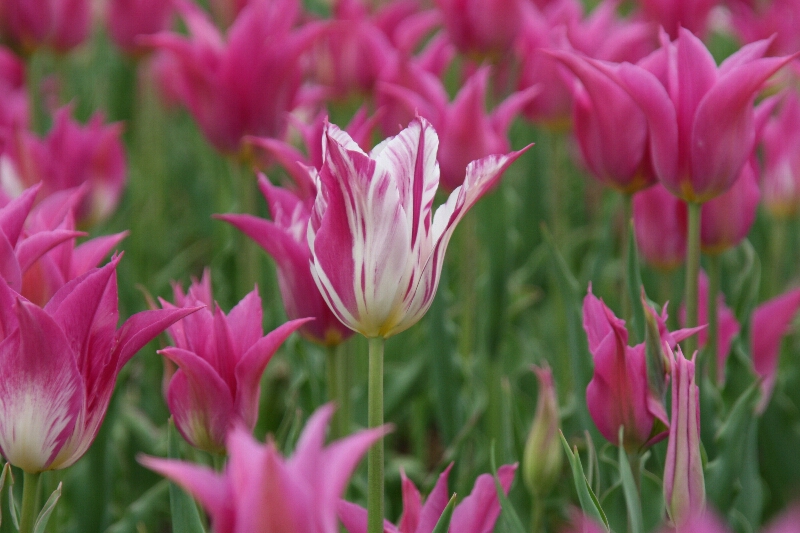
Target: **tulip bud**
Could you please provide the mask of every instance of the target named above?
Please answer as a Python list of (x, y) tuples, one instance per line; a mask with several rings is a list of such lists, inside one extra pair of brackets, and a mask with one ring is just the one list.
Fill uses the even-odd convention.
[(543, 368), (532, 366), (532, 370), (536, 373), (539, 383), (539, 388), (536, 412), (533, 421), (525, 446), (523, 458), (523, 477), (526, 485), (532, 494), (539, 496), (547, 493), (558, 478), (561, 469), (563, 458), (562, 445), (559, 438), (560, 419), (559, 414), (558, 401), (550, 368), (546, 364)]
[(700, 445), (699, 389), (695, 381), (695, 361), (685, 359), (679, 347), (676, 354), (665, 343), (665, 350), (669, 350), (672, 360), (672, 411), (664, 478), (664, 496), (667, 510), (671, 520), (678, 527), (702, 513), (705, 503), (705, 487)]

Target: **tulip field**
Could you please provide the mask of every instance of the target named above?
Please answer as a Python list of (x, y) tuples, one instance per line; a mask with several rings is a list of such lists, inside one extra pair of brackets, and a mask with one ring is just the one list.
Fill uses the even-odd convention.
[(800, 533), (800, 222), (800, 0), (0, 0), (0, 312), (0, 533)]

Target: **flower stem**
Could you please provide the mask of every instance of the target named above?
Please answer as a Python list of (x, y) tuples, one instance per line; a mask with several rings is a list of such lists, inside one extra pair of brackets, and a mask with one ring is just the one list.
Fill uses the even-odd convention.
[(626, 321), (630, 320), (632, 315), (633, 303), (638, 296), (625, 288), (629, 288), (628, 279), (629, 274), (628, 267), (629, 244), (632, 213), (632, 195), (627, 193), (622, 193), (623, 213), (623, 221), (621, 237), (621, 261), (622, 267), (621, 271), (622, 275), (621, 281), (622, 291), (625, 295), (622, 299), (622, 315)]
[(718, 360), (718, 329), (719, 331), (717, 301), (720, 290), (721, 274), (720, 259), (718, 255), (708, 255), (709, 279), (709, 289), (707, 309), (708, 309), (708, 340), (706, 344), (705, 355), (708, 375), (712, 382), (719, 384), (722, 370), (717, 368)]
[[(368, 533), (383, 533), (384, 505), (383, 493), (384, 477), (384, 448), (383, 439), (379, 439), (370, 449), (368, 453), (368, 495), (367, 499), (368, 519)], [(368, 415), (368, 428), (374, 428), (383, 425), (383, 373), (384, 341), (382, 337), (369, 338)]]
[[(259, 257), (253, 242), (241, 232), (236, 232), (236, 252), (235, 256), (236, 266), (236, 284), (237, 296), (241, 297), (253, 290), (258, 278), (258, 267)], [(255, 215), (255, 197), (256, 193), (255, 180), (249, 171), (246, 171), (238, 160), (229, 157), (228, 163), (232, 187), (235, 192), (234, 202), (240, 213)]]
[(344, 437), (349, 433), (350, 410), (349, 391), (349, 374), (347, 370), (347, 358), (342, 345), (328, 346), (327, 364), (328, 398), (336, 404), (337, 408), (333, 418), (332, 427), (332, 439), (338, 439)]
[(37, 497), (41, 473), (32, 473), (24, 472), (23, 485), (23, 493), (20, 517), (20, 533), (32, 533), (37, 515)]
[[(685, 302), (686, 312), (686, 328), (692, 328), (698, 326), (698, 284), (700, 261), (700, 225), (702, 204), (693, 202), (687, 202), (688, 214), (687, 245), (686, 272), (686, 298)], [(690, 358), (697, 348), (697, 336), (693, 335), (685, 340), (685, 356)]]

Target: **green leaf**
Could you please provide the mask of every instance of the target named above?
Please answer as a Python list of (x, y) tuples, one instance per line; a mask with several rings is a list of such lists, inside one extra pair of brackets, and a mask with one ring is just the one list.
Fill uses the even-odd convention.
[[(174, 483), (170, 483), (169, 489), (172, 529), (173, 533), (205, 533), (205, 529), (196, 504), (194, 500), (190, 496)], [(179, 444), (179, 437), (173, 421), (174, 420), (170, 419), (168, 433), (168, 454), (171, 459), (180, 459)]]
[(619, 432), (619, 442), (618, 451), (619, 471), (627, 509), (629, 529), (630, 533), (643, 533), (644, 528), (643, 523), (642, 507), (639, 489), (639, 485), (635, 479), (628, 460), (627, 454), (622, 446), (624, 431), (624, 427), (621, 426)]
[(581, 461), (576, 449), (573, 451), (569, 446), (562, 432), (560, 432), (561, 439), (572, 471), (574, 483), (581, 507), (585, 514), (599, 524), (602, 524), (607, 532), (610, 532), (609, 522), (597, 498), (589, 485), (582, 467)]
[(519, 517), (505, 493), (499, 479), (497, 471), (494, 444), (492, 440), (490, 453), (491, 469), (494, 480), (498, 498), (502, 511), (500, 517), (500, 526), (499, 530), (506, 533), (527, 533)]
[[(0, 498), (2, 495), (2, 491), (4, 490), (7, 477), (11, 480), (11, 486), (13, 486), (13, 475), (11, 472), (11, 467), (10, 463), (5, 463), (2, 470), (2, 474), (0, 474)], [(2, 525), (2, 505), (0, 505), (0, 525)], [(9, 488), (10, 493), (12, 488)]]
[(50, 517), (62, 493), (62, 483), (59, 483), (55, 491), (51, 494), (37, 518), (34, 525), (34, 533), (44, 533), (46, 527)]
[(456, 500), (456, 494), (454, 493), (450, 499), (442, 514), (437, 522), (435, 527), (432, 533), (446, 533), (448, 532)]
[(16, 501), (14, 497), (14, 491), (10, 489), (12, 489), (14, 483), (13, 472), (12, 472), (10, 477), (11, 481), (8, 493), (9, 497), (9, 508), (12, 522), (17, 532), (20, 528), (19, 523), (19, 511), (17, 508)]
[(121, 518), (107, 529), (105, 533), (139, 533), (140, 524), (146, 523), (155, 516), (159, 516), (166, 511), (166, 507), (170, 489), (172, 485), (168, 480), (162, 479), (131, 504), (127, 508)]
[(636, 342), (642, 342), (645, 338), (645, 313), (642, 300), (640, 296), (643, 284), (641, 278), (641, 273), (634, 228), (632, 219), (627, 221), (628, 225), (627, 276), (626, 282), (629, 296), (632, 308), (631, 329), (634, 333), (636, 338)]

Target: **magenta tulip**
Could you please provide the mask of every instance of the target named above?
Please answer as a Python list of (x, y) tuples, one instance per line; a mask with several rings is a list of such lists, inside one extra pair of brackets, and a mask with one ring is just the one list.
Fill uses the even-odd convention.
[[(215, 453), (224, 453), (227, 432), (236, 424), (252, 430), (257, 422), (261, 377), (269, 361), (288, 336), (310, 319), (291, 320), (264, 337), (262, 326), (262, 308), (257, 289), (253, 290), (226, 315), (213, 301), (211, 296), (210, 273), (206, 270), (201, 281), (194, 280), (186, 295), (178, 285), (174, 285), (174, 296), (178, 308), (205, 306), (200, 311), (168, 328), (175, 345), (158, 351), (179, 366), (179, 370), (171, 377), (167, 393), (167, 402), (178, 430), (189, 443), (198, 448)], [(162, 307), (172, 309), (176, 307), (162, 300)]]
[(771, 119), (765, 127), (762, 138), (764, 166), (761, 178), (761, 187), (763, 203), (769, 212), (776, 217), (787, 218), (795, 215), (800, 208), (800, 130), (796, 127), (800, 120), (800, 98), (795, 91), (788, 91), (776, 117)]
[(441, 11), (443, 20), (449, 39), (464, 54), (499, 59), (509, 52), (520, 30), (524, 6), (522, 0), (436, 0), (436, 4)]
[(687, 360), (678, 348), (677, 355), (667, 346), (672, 363), (671, 375), (672, 383), (672, 407), (663, 487), (666, 506), (670, 518), (675, 525), (680, 528), (688, 521), (702, 513), (705, 506), (705, 487), (700, 442), (700, 420), (699, 389), (695, 381), (695, 367), (694, 358)]
[(36, 306), (14, 292), (4, 283), (0, 283), (0, 322), (2, 334), (0, 345), (0, 363), (4, 370), (0, 375), (0, 452), (11, 463), (30, 473), (69, 467), (86, 452), (97, 434), (113, 392), (116, 378), (123, 365), (140, 349), (173, 322), (193, 312), (196, 308), (144, 311), (131, 317), (117, 330), (118, 319), (116, 271), (117, 259), (68, 283), (52, 297), (44, 309)]
[(274, 442), (270, 440), (264, 445), (259, 445), (242, 426), (235, 426), (227, 438), (229, 460), (223, 473), (219, 474), (206, 467), (184, 462), (147, 457), (139, 458), (143, 465), (175, 481), (196, 497), (209, 513), (214, 533), (277, 533), (281, 532), (338, 533), (337, 506), (353, 471), (367, 449), (388, 431), (386, 426), (362, 431), (324, 446), (325, 430), (334, 408), (329, 404), (317, 410), (307, 422), (292, 456), (286, 460), (281, 456)]
[(740, 0), (726, 2), (730, 8), (732, 26), (734, 31), (743, 42), (748, 43), (775, 36), (767, 52), (768, 55), (783, 55), (790, 54), (800, 51), (800, 35), (797, 31), (798, 17), (800, 10), (800, 3), (796, 0), (775, 0), (768, 2)]
[(738, 245), (747, 235), (755, 220), (760, 198), (760, 193), (755, 170), (749, 161), (743, 168), (740, 176), (726, 192), (703, 204), (701, 214), (701, 248), (705, 254), (718, 254)]
[(684, 262), (686, 255), (687, 212), (685, 204), (658, 183), (635, 194), (632, 203), (634, 230), (638, 250), (644, 260), (651, 266), (665, 270), (675, 269)]
[[(439, 477), (436, 484), (423, 505), (421, 495), (413, 483), (401, 472), (402, 483), (403, 513), (397, 526), (384, 521), (384, 533), (431, 533), (435, 527), (451, 496), (447, 486), (451, 463)], [(456, 533), (482, 533), (493, 530), (501, 510), (494, 481), (490, 474), (482, 474), (476, 479), (472, 492), (455, 507), (451, 519), (449, 531)], [(346, 501), (339, 501), (339, 516), (346, 530), (350, 533), (367, 533), (367, 510)], [(507, 493), (513, 481), (517, 465), (504, 465), (499, 468), (498, 475), (503, 490)]]
[(765, 81), (789, 61), (792, 57), (762, 58), (770, 41), (762, 41), (746, 46), (728, 58), (718, 67), (703, 43), (688, 30), (682, 29), (674, 42), (664, 42), (661, 48), (635, 65), (625, 63), (617, 66), (605, 65), (605, 69), (638, 103), (648, 120), (650, 149), (654, 170), (661, 183), (675, 195), (689, 202), (703, 203), (727, 191), (739, 176), (752, 153), (756, 138), (753, 100)]
[(276, 261), (279, 287), (287, 316), (291, 319), (314, 317), (312, 321), (303, 324), (299, 332), (311, 340), (327, 346), (336, 346), (354, 332), (341, 323), (331, 310), (314, 282), (309, 265), (311, 254), (306, 236), (310, 214), (309, 206), (292, 192), (271, 185), (264, 175), (259, 176), (259, 188), (266, 199), (273, 217), (272, 221), (245, 214), (220, 215), (216, 217), (235, 226), (255, 241)]
[(705, 35), (711, 10), (721, 2), (718, 0), (638, 0), (645, 17), (661, 25), (673, 39), (678, 36), (679, 29), (683, 28), (701, 37)]
[(129, 54), (138, 55), (145, 51), (139, 40), (140, 36), (152, 35), (169, 29), (174, 13), (174, 7), (172, 1), (156, 0), (112, 0), (108, 3), (107, 22), (110, 39), (125, 52)]
[(12, 42), (14, 46), (27, 53), (41, 47), (51, 47), (59, 51), (66, 51), (81, 44), (89, 35), (91, 19), (90, 0), (4, 0), (0, 5), (0, 28), (4, 37)]
[(436, 159), (439, 137), (424, 118), (417, 118), (397, 136), (384, 141), (367, 156), (346, 133), (329, 124), (323, 136), (323, 165), (318, 177), (318, 190), (308, 229), (308, 241), (312, 259), (312, 275), (325, 300), (342, 323), (368, 337), (389, 337), (406, 329), (418, 321), (431, 305), (437, 287), (447, 245), (457, 223), (471, 206), (498, 181), (503, 172), (523, 151), (491, 156), (470, 163), (466, 170), (466, 179), (433, 214), (432, 205), (439, 179), (439, 168)]
[(28, 94), (26, 86), (26, 72), (24, 63), (13, 53), (4, 47), (0, 46), (0, 149), (5, 141), (6, 136), (12, 133), (15, 128), (25, 129), (29, 127), (29, 111)]

